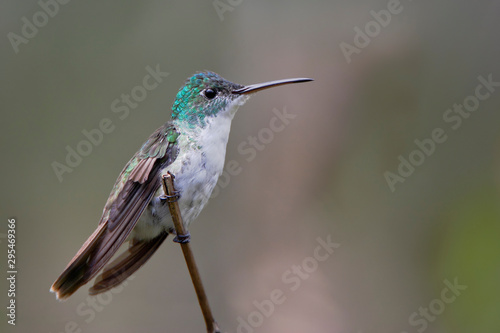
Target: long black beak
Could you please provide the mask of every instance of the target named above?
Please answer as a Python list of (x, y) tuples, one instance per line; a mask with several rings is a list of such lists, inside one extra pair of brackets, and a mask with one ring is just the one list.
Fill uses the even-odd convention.
[(291, 79), (286, 79), (266, 82), (264, 83), (255, 84), (247, 86), (244, 87), (233, 91), (232, 93), (237, 94), (247, 94), (252, 93), (273, 87), (289, 84), (313, 81), (313, 79), (309, 78), (293, 78)]

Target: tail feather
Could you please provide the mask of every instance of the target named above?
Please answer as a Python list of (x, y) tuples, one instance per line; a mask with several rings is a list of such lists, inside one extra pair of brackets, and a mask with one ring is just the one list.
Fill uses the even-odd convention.
[(56, 293), (57, 299), (62, 300), (69, 297), (81, 287), (95, 277), (97, 274), (107, 263), (118, 250), (130, 233), (135, 224), (127, 224), (123, 223), (110, 230), (109, 225), (109, 220), (104, 220), (94, 232), (82, 246), (61, 275), (57, 279), (51, 287), (51, 291)]
[(51, 287), (50, 291), (56, 293), (56, 297), (61, 300), (66, 298), (73, 294), (77, 289), (90, 280), (94, 276), (88, 274), (88, 262), (93, 255), (100, 242), (108, 224), (106, 222), (99, 225), (97, 229), (92, 234), (83, 245), (67, 266), (63, 272), (53, 284)]
[(146, 263), (168, 236), (168, 232), (164, 232), (152, 239), (148, 240), (135, 241), (131, 247), (125, 252), (115, 259), (112, 263), (105, 267), (103, 272), (96, 280), (93, 287), (89, 289), (89, 293), (92, 295), (100, 294), (120, 284)]

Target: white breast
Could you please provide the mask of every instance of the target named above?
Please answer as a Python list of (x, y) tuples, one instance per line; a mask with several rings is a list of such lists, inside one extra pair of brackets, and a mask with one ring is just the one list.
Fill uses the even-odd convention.
[[(186, 227), (199, 215), (206, 204), (223, 170), (226, 150), (230, 129), (231, 121), (234, 114), (227, 112), (209, 120), (206, 127), (202, 129), (197, 129), (197, 133), (182, 132), (178, 138), (179, 150), (178, 157), (173, 163), (163, 170), (162, 174), (169, 172), (175, 176), (174, 184), (176, 189), (180, 191), (181, 195), (179, 203), (183, 220)], [(149, 239), (154, 237), (164, 230), (173, 230), (173, 225), (169, 211), (168, 206), (160, 202), (159, 197), (164, 193), (161, 187), (155, 195), (152, 201), (140, 218), (133, 232), (132, 237), (140, 239)], [(196, 140), (190, 139), (195, 136)]]

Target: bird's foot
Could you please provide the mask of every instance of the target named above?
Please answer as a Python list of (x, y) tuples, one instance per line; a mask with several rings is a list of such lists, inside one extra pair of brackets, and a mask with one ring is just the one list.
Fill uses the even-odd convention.
[(189, 243), (191, 237), (189, 231), (186, 231), (186, 233), (182, 235), (176, 235), (173, 240), (174, 242), (182, 244)]
[(170, 203), (178, 201), (180, 197), (180, 191), (173, 191), (175, 192), (171, 195), (164, 194), (159, 197), (160, 201), (163, 203)]

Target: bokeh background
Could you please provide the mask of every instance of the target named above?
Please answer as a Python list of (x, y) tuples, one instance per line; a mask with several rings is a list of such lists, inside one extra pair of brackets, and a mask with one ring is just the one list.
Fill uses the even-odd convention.
[[(0, 267), (6, 272), (7, 217), (17, 218), (17, 326), (8, 325), (2, 313), (1, 332), (204, 332), (204, 324), (179, 246), (168, 240), (126, 286), (100, 299), (87, 297), (87, 285), (65, 302), (57, 302), (48, 288), (96, 226), (110, 190), (120, 170), (151, 132), (169, 119), (173, 98), (186, 77), (199, 70), (210, 69), (235, 82), (246, 84), (290, 77), (313, 77), (315, 82), (260, 92), (241, 108), (234, 120), (225, 160), (239, 162), (241, 173), (234, 175), (191, 227), (192, 243), (213, 311), (223, 332), (323, 332), (348, 333), (427, 332), (500, 332), (500, 287), (500, 173), (500, 86), (454, 129), (442, 119), (446, 111), (475, 93), (479, 75), (500, 82), (500, 1), (400, 1), (400, 12), (370, 38), (369, 44), (347, 58), (340, 48), (343, 42), (354, 46), (355, 30), (375, 20), (370, 11), (388, 10), (388, 1), (147, 1), (67, 2), (15, 52), (7, 34), (22, 35), (23, 17), (30, 21), (43, 9), (37, 1), (2, 1), (1, 20), (1, 104), (2, 189), (0, 203), (2, 214)], [(65, 173), (60, 183), (51, 166), (54, 161), (64, 163), (67, 145), (74, 148), (84, 138), (82, 131), (97, 128), (103, 118), (111, 119), (115, 127), (71, 173)], [(400, 155), (406, 158), (418, 148), (414, 141), (429, 138), (435, 128), (442, 128), (448, 138), (392, 191), (385, 178), (386, 172), (397, 173)], [(148, 66), (170, 73), (123, 121), (110, 109), (113, 101), (142, 83)], [(297, 116), (250, 160), (237, 147), (270, 126), (274, 108)], [(293, 266), (310, 265), (319, 238), (341, 244), (327, 259), (309, 267), (294, 290), (284, 277)], [(269, 299), (274, 289), (283, 290), (285, 300), (266, 315), (256, 314), (257, 304)], [(450, 304), (440, 307), (445, 280), (467, 286)], [(6, 279), (0, 279), (3, 313), (8, 300)], [(418, 311), (433, 306), (427, 319)], [(243, 329), (241, 320), (255, 323)]]

